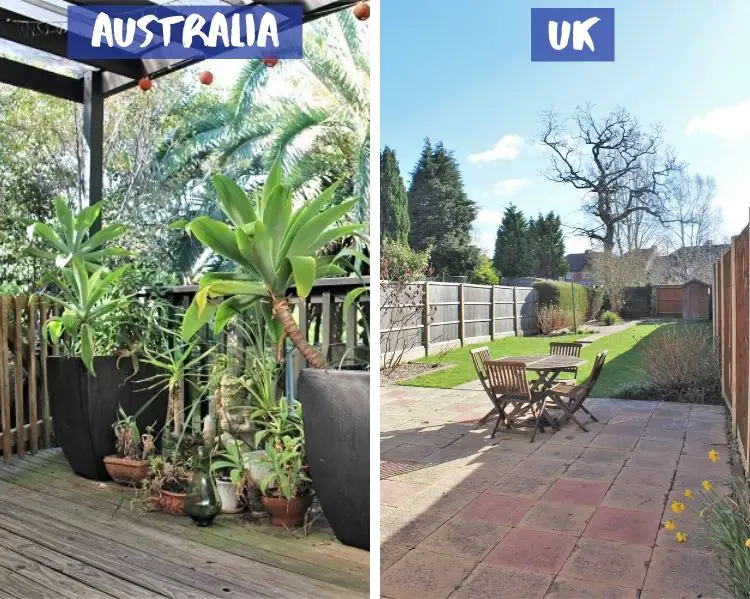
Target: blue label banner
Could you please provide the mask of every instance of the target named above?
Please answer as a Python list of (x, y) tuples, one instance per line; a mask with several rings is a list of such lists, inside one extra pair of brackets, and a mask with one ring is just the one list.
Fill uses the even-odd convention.
[(531, 62), (557, 62), (580, 61), (611, 62), (615, 60), (615, 8), (531, 8)]
[(68, 58), (75, 59), (164, 59), (219, 58), (254, 59), (262, 58), (299, 59), (303, 57), (302, 29), (303, 8), (302, 4), (275, 4), (271, 7), (256, 5), (237, 7), (233, 6), (177, 5), (99, 5), (69, 6), (68, 11)]

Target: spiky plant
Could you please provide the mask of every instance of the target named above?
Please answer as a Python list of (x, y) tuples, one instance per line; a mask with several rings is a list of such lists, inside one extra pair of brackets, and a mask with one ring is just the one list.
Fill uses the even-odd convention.
[(207, 247), (236, 266), (237, 271), (205, 273), (199, 281), (199, 290), (185, 315), (183, 323), (183, 338), (190, 339), (211, 317), (215, 317), (214, 329), (218, 333), (236, 316), (259, 304), (268, 316), (279, 323), (283, 329), (280, 344), (286, 334), (310, 365), (317, 368), (324, 368), (324, 358), (306, 342), (292, 315), (289, 301), (286, 296), (289, 288), (295, 285), (298, 298), (308, 297), (317, 278), (340, 275), (345, 271), (335, 263), (343, 256), (321, 256), (320, 252), (329, 243), (360, 232), (364, 224), (338, 224), (355, 206), (356, 198), (337, 204), (331, 203), (338, 184), (331, 185), (316, 198), (294, 210), (291, 187), (282, 181), (281, 164), (276, 160), (261, 190), (250, 197), (234, 182), (226, 176), (218, 175), (214, 179), (219, 205), (231, 225), (205, 216), (197, 218), (186, 226), (187, 231)]

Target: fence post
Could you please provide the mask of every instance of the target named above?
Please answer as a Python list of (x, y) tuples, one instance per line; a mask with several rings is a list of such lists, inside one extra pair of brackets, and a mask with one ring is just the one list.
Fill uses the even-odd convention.
[(425, 281), (424, 286), (423, 316), (423, 342), (425, 350), (425, 357), (429, 356), (430, 336), (430, 311), (429, 288), (429, 281)]
[(459, 282), (459, 336), (460, 346), (464, 347), (465, 331), (465, 316), (464, 293), (464, 284)]
[(495, 331), (496, 307), (496, 288), (494, 284), (491, 287), (490, 302), (491, 300), (490, 311), (490, 337), (493, 342), (496, 336)]
[(515, 336), (519, 336), (519, 329), (520, 331), (519, 322), (518, 306), (517, 295), (517, 290), (516, 286), (512, 286), (513, 293), (512, 291), (513, 310), (514, 328), (514, 332)]
[(737, 293), (736, 286), (736, 237), (732, 237), (730, 256), (730, 276), (731, 284), (730, 288), (731, 298), (730, 325), (731, 345), (730, 368), (729, 372), (730, 376), (730, 386), (732, 434), (737, 434), (737, 421), (736, 406), (737, 402), (736, 391), (736, 365), (737, 353), (736, 308), (736, 297)]

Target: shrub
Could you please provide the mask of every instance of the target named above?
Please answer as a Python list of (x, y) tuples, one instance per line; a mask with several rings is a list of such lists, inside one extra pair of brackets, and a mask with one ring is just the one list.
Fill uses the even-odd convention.
[(429, 248), (422, 252), (415, 251), (407, 245), (385, 238), (381, 245), (381, 279), (391, 281), (397, 281), (402, 283), (423, 280), (427, 273), (431, 249)]
[(483, 254), (480, 258), (480, 262), (472, 272), (469, 279), (471, 283), (485, 285), (498, 285), (500, 280), (498, 273), (487, 256)]
[(616, 324), (621, 320), (619, 315), (617, 313), (610, 311), (604, 311), (601, 316), (601, 320), (605, 325), (610, 326)]
[(588, 321), (595, 320), (602, 309), (604, 301), (604, 293), (602, 288), (586, 287), (587, 295), (587, 301), (586, 320)]
[(588, 296), (587, 289), (584, 285), (561, 282), (557, 282), (537, 281), (533, 286), (537, 293), (538, 306), (547, 305), (559, 307), (563, 312), (567, 314), (569, 320), (573, 321), (573, 293), (575, 293), (576, 323), (581, 324), (587, 320), (588, 302)]
[(557, 306), (543, 305), (538, 309), (537, 314), (539, 329), (543, 335), (547, 335), (557, 330), (569, 327), (571, 324), (571, 318)]
[(670, 395), (694, 400), (708, 396), (714, 397), (719, 393), (720, 383), (720, 367), (718, 357), (714, 349), (710, 325), (696, 323), (668, 325), (662, 327), (647, 337), (642, 344), (641, 354), (645, 372), (653, 387), (665, 395)]

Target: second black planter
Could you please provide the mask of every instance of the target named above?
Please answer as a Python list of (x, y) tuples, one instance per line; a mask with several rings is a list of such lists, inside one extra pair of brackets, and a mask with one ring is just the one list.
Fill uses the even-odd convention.
[(304, 410), (304, 422), (307, 458), (314, 489), (325, 515), (338, 539), (345, 544), (369, 550), (370, 534), (369, 423), (369, 373), (360, 371), (322, 370), (306, 369), (300, 373), (299, 394)]
[[(133, 365), (129, 359), (122, 359), (118, 369), (116, 357), (94, 357), (95, 376), (89, 373), (79, 358), (49, 357), (47, 363), (50, 406), (56, 439), (72, 469), (76, 474), (92, 480), (109, 480), (103, 461), (104, 457), (115, 453), (115, 441), (112, 426), (117, 417), (120, 405), (129, 416), (135, 414), (152, 398), (152, 392), (144, 389), (145, 385), (135, 381), (157, 374), (152, 366), (141, 364), (137, 374), (133, 375)], [(156, 422), (156, 431), (160, 431), (163, 426), (167, 407), (167, 397), (163, 395), (152, 401), (136, 420), (141, 431)]]

